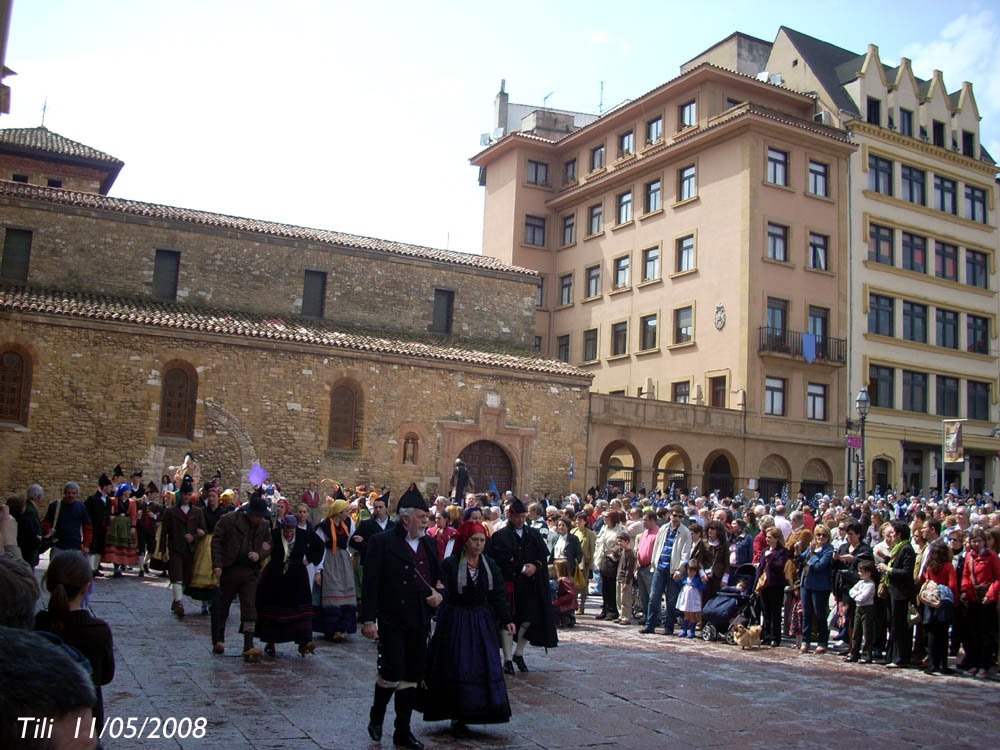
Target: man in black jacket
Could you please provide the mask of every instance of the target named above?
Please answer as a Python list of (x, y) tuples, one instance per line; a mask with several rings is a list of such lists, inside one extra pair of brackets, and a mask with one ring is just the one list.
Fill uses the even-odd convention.
[(395, 691), (395, 723), (393, 741), (398, 746), (419, 750), (424, 746), (411, 732), (410, 723), (417, 683), (422, 680), (431, 615), (442, 599), (437, 589), (440, 585), (440, 572), (436, 544), (425, 532), (429, 510), (419, 491), (412, 485), (398, 503), (399, 523), (387, 533), (374, 534), (367, 544), (360, 616), (364, 637), (378, 640), (378, 672), (368, 728), (372, 740), (380, 741), (382, 733), (382, 724), (389, 699)]
[(357, 527), (354, 535), (349, 542), (349, 546), (358, 551), (363, 565), (366, 557), (368, 545), (373, 536), (383, 531), (387, 531), (395, 527), (396, 523), (388, 517), (387, 496), (381, 496), (374, 500), (372, 510), (374, 516), (361, 522)]
[(100, 560), (105, 548), (106, 540), (111, 518), (111, 509), (109, 496), (113, 491), (113, 483), (103, 472), (98, 481), (98, 491), (87, 498), (84, 503), (92, 522), (93, 536), (90, 551), (91, 567), (95, 578), (104, 576), (100, 571)]
[(548, 549), (539, 532), (525, 523), (527, 509), (521, 500), (515, 497), (509, 506), (507, 525), (493, 534), (487, 542), (485, 553), (497, 563), (503, 573), (508, 600), (512, 608), (515, 623), (518, 627), (517, 636), (517, 652), (512, 657), (513, 641), (509, 633), (501, 632), (501, 643), (504, 653), (504, 672), (512, 675), (514, 663), (522, 673), (528, 671), (523, 655), (527, 644), (548, 648), (558, 646), (554, 611), (551, 605), (547, 562)]

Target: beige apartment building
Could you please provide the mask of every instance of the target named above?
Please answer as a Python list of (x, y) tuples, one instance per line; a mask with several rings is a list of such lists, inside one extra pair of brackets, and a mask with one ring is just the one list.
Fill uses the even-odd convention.
[(850, 157), (850, 239), (850, 327), (849, 403), (862, 385), (866, 384), (873, 403), (866, 430), (866, 473), (869, 487), (917, 489), (939, 487), (943, 419), (964, 419), (964, 463), (946, 466), (944, 481), (977, 491), (998, 489), (997, 454), (998, 341), (996, 164), (980, 143), (980, 118), (970, 82), (949, 93), (939, 70), (928, 80), (916, 79), (906, 58), (894, 67), (883, 63), (874, 44), (861, 55), (782, 27), (764, 68), (772, 75), (779, 72), (788, 88), (816, 92), (821, 120), (846, 129), (859, 147)]
[[(580, 127), (558, 112), (525, 113), (521, 130), (501, 136), (473, 158), (485, 187), (484, 254), (539, 273), (536, 350), (593, 374), (585, 485), (681, 487), (733, 490), (758, 485), (765, 494), (789, 484), (792, 491), (844, 490), (848, 306), (848, 164), (855, 150), (844, 131), (814, 121), (816, 97), (741, 72), (736, 58), (766, 59), (768, 43), (738, 33), (687, 65), (680, 76)], [(507, 93), (498, 94), (498, 111)]]

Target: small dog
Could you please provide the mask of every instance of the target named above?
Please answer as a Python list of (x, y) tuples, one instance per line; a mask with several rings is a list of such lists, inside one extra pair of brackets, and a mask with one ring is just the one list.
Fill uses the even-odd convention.
[(745, 650), (754, 646), (760, 649), (761, 641), (761, 626), (755, 626), (747, 627), (743, 625), (737, 625), (734, 629), (733, 633), (737, 643), (741, 646), (741, 650)]

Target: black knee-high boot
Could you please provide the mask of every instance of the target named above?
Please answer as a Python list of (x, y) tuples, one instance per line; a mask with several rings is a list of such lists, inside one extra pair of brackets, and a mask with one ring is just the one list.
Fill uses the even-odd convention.
[(380, 741), (382, 734), (382, 726), (389, 701), (395, 689), (376, 684), (375, 688), (373, 704), (370, 713), (370, 721), (368, 727), (368, 731), (370, 736), (373, 741)]
[(395, 696), (395, 710), (396, 714), (393, 739), (394, 744), (412, 750), (422, 750), (423, 745), (412, 733), (410, 726), (410, 720), (413, 708), (416, 688), (396, 689)]

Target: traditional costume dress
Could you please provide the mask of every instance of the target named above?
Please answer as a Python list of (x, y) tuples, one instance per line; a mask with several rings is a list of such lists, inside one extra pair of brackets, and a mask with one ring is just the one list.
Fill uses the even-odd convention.
[[(268, 564), (261, 575), (257, 591), (256, 607), (257, 611), (256, 636), (266, 643), (265, 652), (274, 655), (274, 643), (296, 642), (300, 647), (300, 655), (312, 651), (312, 623), (313, 613), (311, 589), (307, 564), (317, 565), (324, 557), (323, 544), (312, 531), (297, 528), (296, 516), (288, 515), (282, 521), (281, 528), (273, 530), (271, 538), (272, 550)], [(285, 530), (292, 530), (295, 534), (290, 541), (285, 537)]]
[(110, 501), (111, 522), (109, 526), (101, 561), (114, 564), (114, 576), (119, 578), (122, 574), (121, 567), (138, 563), (137, 534), (136, 530), (137, 518), (136, 502), (131, 498), (131, 485), (121, 484), (116, 492), (114, 499)]
[(87, 498), (84, 504), (91, 519), (93, 534), (90, 550), (91, 567), (95, 577), (102, 577), (100, 570), (101, 557), (105, 550), (106, 540), (111, 520), (111, 507), (112, 499), (110, 495), (113, 482), (103, 473), (98, 481), (98, 491)]
[[(193, 489), (189, 482), (185, 482), (180, 489), (180, 504), (168, 507), (162, 517), (158, 549), (161, 554), (166, 553), (167, 566), (173, 598), (172, 610), (180, 619), (185, 615), (182, 600), (184, 588), (190, 584), (193, 573), (195, 552), (199, 543), (205, 532), (205, 522), (200, 508), (183, 502), (190, 499)], [(191, 535), (191, 542), (186, 537)]]
[(500, 660), (497, 628), (506, 626), (512, 619), (505, 592), (503, 575), (496, 563), (484, 554), (480, 556), (477, 569), (469, 568), (464, 551), (466, 540), (475, 533), (486, 534), (482, 524), (470, 521), (462, 524), (456, 543), (457, 552), (442, 562), (442, 578), (445, 586), (444, 599), (438, 610), (436, 628), (430, 644), (425, 678), (426, 698), (423, 714), (425, 721), (450, 720), (464, 724), (502, 723), (508, 721), (511, 713)]
[(323, 545), (325, 553), (321, 563), (317, 567), (317, 572), (321, 573), (321, 585), (313, 590), (313, 631), (322, 633), (325, 638), (341, 642), (346, 634), (357, 632), (357, 592), (349, 542), (355, 531), (354, 521), (348, 518), (333, 526), (333, 517), (347, 510), (349, 506), (346, 500), (335, 500), (315, 532)]

